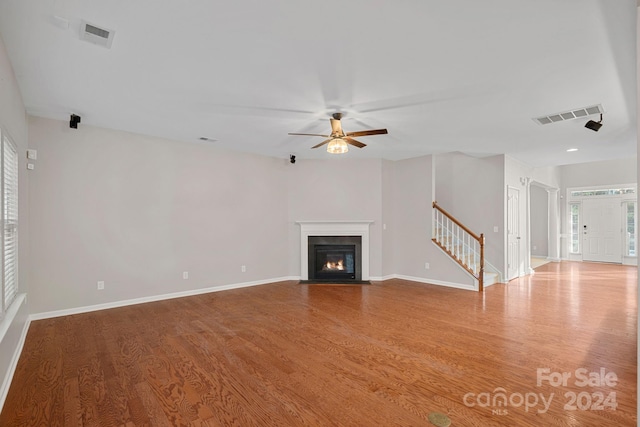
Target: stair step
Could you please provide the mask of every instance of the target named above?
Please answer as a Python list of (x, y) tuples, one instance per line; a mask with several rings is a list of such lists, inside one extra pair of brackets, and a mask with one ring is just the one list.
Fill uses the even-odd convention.
[(499, 277), (500, 276), (496, 273), (490, 272), (485, 272), (483, 278), (483, 284), (485, 287), (493, 284), (498, 283)]

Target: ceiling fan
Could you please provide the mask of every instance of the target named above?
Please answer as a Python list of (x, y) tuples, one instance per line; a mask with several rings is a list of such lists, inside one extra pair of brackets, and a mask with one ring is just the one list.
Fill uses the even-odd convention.
[(348, 144), (359, 148), (363, 148), (367, 145), (352, 138), (354, 137), (368, 136), (388, 133), (387, 129), (366, 130), (362, 131), (350, 132), (345, 133), (342, 128), (341, 123), (342, 113), (334, 113), (330, 119), (332, 131), (330, 135), (299, 133), (289, 133), (289, 135), (322, 136), (322, 137), (329, 138), (310, 148), (314, 149), (322, 146), (328, 143), (327, 150), (330, 153), (337, 154), (346, 153), (348, 150)]

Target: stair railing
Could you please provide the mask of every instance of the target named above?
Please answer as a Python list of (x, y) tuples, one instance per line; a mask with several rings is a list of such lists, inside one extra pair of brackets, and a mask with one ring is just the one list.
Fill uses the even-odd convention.
[(477, 235), (466, 227), (462, 223), (441, 207), (434, 201), (432, 205), (434, 210), (434, 228), (432, 241), (469, 273), (478, 280), (478, 291), (483, 292), (484, 272), (484, 234)]

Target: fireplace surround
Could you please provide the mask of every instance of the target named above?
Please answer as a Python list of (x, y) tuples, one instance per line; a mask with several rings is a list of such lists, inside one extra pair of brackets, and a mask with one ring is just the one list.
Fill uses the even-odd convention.
[[(301, 226), (300, 243), (301, 280), (305, 281), (322, 279), (313, 279), (315, 271), (310, 272), (310, 267), (315, 268), (315, 263), (319, 262), (316, 253), (312, 252), (315, 261), (310, 262), (310, 241), (321, 246), (326, 245), (334, 245), (334, 248), (321, 247), (321, 257), (327, 255), (343, 255), (343, 268), (347, 269), (349, 253), (353, 253), (355, 263), (354, 272), (348, 274), (355, 274), (355, 278), (346, 277), (338, 279), (338, 275), (330, 276), (326, 280), (333, 278), (339, 280), (362, 281), (369, 281), (369, 228), (372, 221), (295, 221)], [(324, 262), (339, 262), (333, 258)], [(325, 271), (325, 274), (339, 273), (335, 271), (329, 272)], [(355, 248), (346, 248), (342, 246), (355, 246)], [(329, 252), (322, 252), (329, 249)]]

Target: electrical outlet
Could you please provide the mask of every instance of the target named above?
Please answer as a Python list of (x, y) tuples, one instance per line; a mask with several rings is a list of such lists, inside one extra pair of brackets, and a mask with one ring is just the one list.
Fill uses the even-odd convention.
[(184, 271), (183, 274), (183, 279), (185, 279), (185, 280), (189, 278), (189, 274), (188, 271)]
[(100, 290), (104, 290), (105, 282), (103, 281), (98, 281), (97, 284), (97, 289)]
[(430, 269), (430, 264), (427, 262), (425, 262), (425, 269)]
[(246, 265), (242, 265), (241, 268), (241, 272), (244, 272), (242, 273), (246, 272)]
[(493, 229), (494, 232), (497, 233), (499, 232), (499, 228), (498, 226), (494, 226)]

